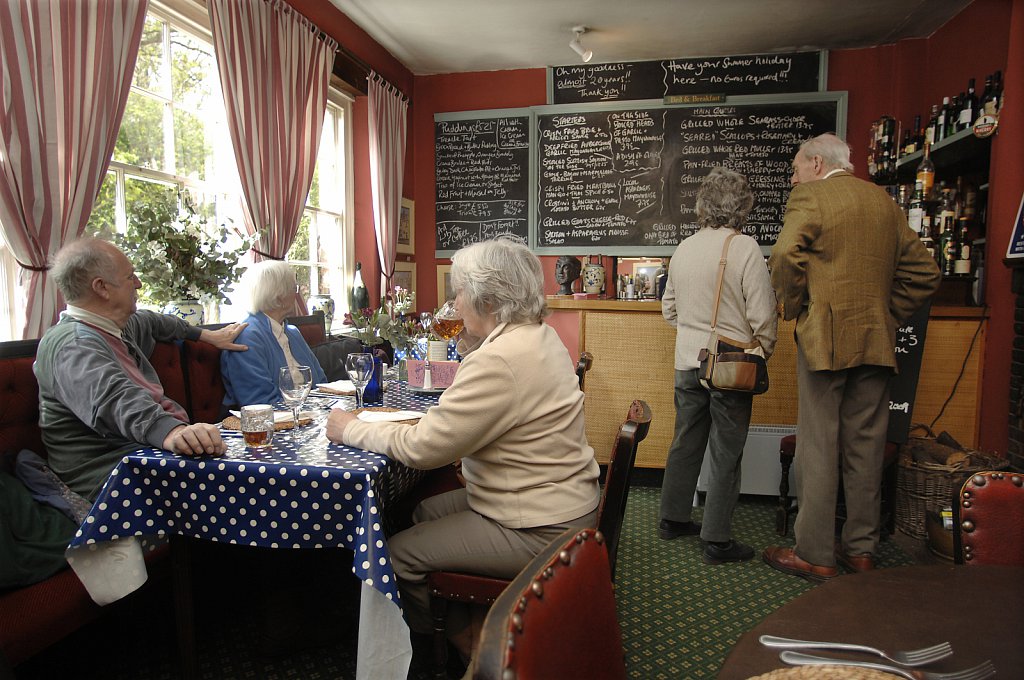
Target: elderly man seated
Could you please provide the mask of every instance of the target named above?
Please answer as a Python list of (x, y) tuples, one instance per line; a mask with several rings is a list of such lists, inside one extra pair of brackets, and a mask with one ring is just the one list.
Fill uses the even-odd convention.
[(136, 309), (137, 292), (141, 284), (129, 259), (110, 242), (88, 237), (66, 244), (54, 257), (50, 273), (68, 305), (57, 324), (47, 331), (39, 343), (34, 370), (39, 385), (40, 425), (51, 468), (75, 492), (93, 501), (113, 468), (126, 453), (140, 446), (153, 446), (184, 455), (221, 455), (227, 449), (216, 426), (204, 423), (190, 424), (184, 408), (166, 396), (148, 356), (157, 342), (184, 338), (201, 340), (221, 349), (246, 350), (233, 341), (246, 324), (231, 324), (217, 331), (202, 330), (174, 317)]
[(294, 370), (297, 365), (310, 366), (314, 384), (326, 382), (326, 377), (317, 359), (297, 328), (284, 323), (285, 317), (293, 313), (295, 308), (296, 282), (294, 270), (287, 262), (265, 260), (248, 269), (243, 276), (243, 286), (249, 295), (247, 327), (237, 339), (251, 348), (245, 354), (225, 353), (221, 354), (221, 372), (225, 388), (224, 404), (231, 406), (264, 403), (272, 404), (281, 399), (278, 382), (279, 370), (286, 366)]

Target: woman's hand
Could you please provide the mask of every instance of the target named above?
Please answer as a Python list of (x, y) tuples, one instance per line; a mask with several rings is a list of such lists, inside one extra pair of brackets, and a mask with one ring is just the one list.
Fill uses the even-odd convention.
[(326, 433), (329, 440), (335, 443), (344, 444), (343, 436), (346, 428), (349, 423), (357, 419), (357, 415), (351, 412), (338, 408), (333, 408), (328, 418), (326, 428)]

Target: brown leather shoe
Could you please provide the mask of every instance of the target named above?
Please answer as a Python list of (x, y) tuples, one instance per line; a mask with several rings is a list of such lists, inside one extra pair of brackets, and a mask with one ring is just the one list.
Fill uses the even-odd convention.
[(857, 573), (868, 571), (875, 569), (875, 563), (872, 555), (868, 553), (854, 555), (845, 553), (840, 549), (836, 549), (835, 556), (838, 564), (850, 571)]
[(763, 561), (773, 568), (785, 573), (795, 575), (817, 583), (826, 581), (838, 575), (838, 569), (833, 566), (827, 566), (815, 565), (805, 561), (796, 554), (794, 549), (777, 546), (772, 546), (764, 549), (762, 556)]

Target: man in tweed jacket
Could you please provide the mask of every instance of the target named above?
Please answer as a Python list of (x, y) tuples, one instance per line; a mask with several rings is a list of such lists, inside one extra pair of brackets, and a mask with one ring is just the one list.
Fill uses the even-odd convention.
[[(837, 576), (836, 562), (856, 572), (871, 569), (879, 538), (879, 499), (888, 411), (889, 379), (896, 367), (895, 340), (896, 330), (932, 295), (941, 279), (938, 267), (906, 220), (899, 206), (879, 187), (851, 175), (850, 148), (832, 133), (805, 141), (793, 160), (792, 190), (781, 231), (768, 263), (783, 318), (796, 320), (799, 413), (795, 470), (800, 509), (795, 523), (796, 548), (767, 547), (763, 560), (774, 568), (817, 582)], [(840, 465), (848, 514), (839, 543), (834, 542), (835, 508)]]

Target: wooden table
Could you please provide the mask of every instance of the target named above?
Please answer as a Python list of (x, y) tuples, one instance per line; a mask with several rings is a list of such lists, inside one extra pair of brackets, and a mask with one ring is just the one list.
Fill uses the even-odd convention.
[[(757, 639), (764, 634), (808, 640), (859, 643), (887, 650), (916, 649), (949, 640), (955, 653), (949, 658), (929, 665), (926, 670), (953, 671), (968, 668), (990, 658), (1001, 678), (1019, 678), (1024, 671), (1024, 647), (1021, 643), (1021, 626), (1024, 614), (1024, 569), (1011, 567), (934, 565), (892, 568), (842, 576), (810, 590), (766, 617), (760, 624), (742, 636), (728, 656), (718, 676), (719, 680), (747, 679), (787, 665), (779, 660), (779, 650), (766, 648)], [(887, 662), (864, 655), (845, 655), (850, 658)], [(839, 657), (839, 653), (813, 651), (808, 653)]]

